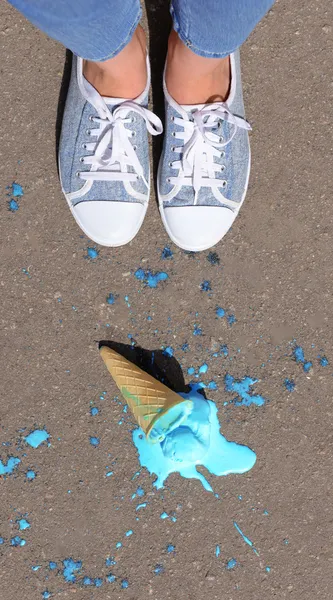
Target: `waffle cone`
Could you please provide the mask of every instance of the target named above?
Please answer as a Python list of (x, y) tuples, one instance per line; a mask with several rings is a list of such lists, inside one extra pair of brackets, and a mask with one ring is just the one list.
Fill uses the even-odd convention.
[(126, 359), (121, 355), (108, 347), (104, 346), (100, 349), (101, 356), (107, 368), (125, 399), (139, 425), (148, 436), (154, 422), (159, 417), (177, 404), (184, 403), (184, 399), (179, 395), (131, 362)]

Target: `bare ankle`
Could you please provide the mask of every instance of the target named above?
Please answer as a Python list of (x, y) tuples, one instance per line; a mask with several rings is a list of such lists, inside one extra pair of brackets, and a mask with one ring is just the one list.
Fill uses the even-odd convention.
[(172, 31), (169, 38), (168, 52), (166, 74), (166, 82), (168, 90), (172, 97), (180, 104), (197, 104), (214, 102), (219, 101), (225, 101), (229, 94), (230, 82), (230, 61), (229, 57), (218, 59), (205, 58), (197, 55), (182, 43), (175, 31)]
[(146, 36), (141, 26), (139, 25), (129, 43), (117, 56), (108, 60), (101, 62), (84, 61), (83, 72), (85, 77), (97, 90), (102, 96), (128, 98), (134, 98), (140, 95), (145, 88), (147, 81), (146, 56)]

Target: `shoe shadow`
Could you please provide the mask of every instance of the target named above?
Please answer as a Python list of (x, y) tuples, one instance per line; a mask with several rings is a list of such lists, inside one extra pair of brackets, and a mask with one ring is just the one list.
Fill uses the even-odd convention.
[(166, 356), (161, 349), (151, 351), (143, 348), (120, 343), (112, 341), (103, 341), (99, 341), (99, 350), (102, 346), (106, 346), (117, 352), (125, 358), (136, 365), (140, 368), (171, 389), (176, 392), (184, 392), (189, 390), (185, 383), (182, 370), (177, 360), (173, 357)]
[(59, 176), (58, 157), (59, 147), (61, 131), (62, 123), (66, 100), (69, 85), (70, 81), (72, 62), (72, 53), (70, 50), (66, 50), (65, 57), (65, 61), (64, 65), (62, 78), (58, 100), (58, 105), (57, 110), (55, 130), (55, 142), (56, 158), (58, 174)]
[[(145, 0), (146, 9), (149, 31), (149, 52), (151, 64), (151, 75), (153, 95), (153, 110), (161, 119), (164, 123), (164, 113), (163, 74), (169, 34), (172, 26), (172, 21), (169, 10), (170, 0)], [(152, 143), (153, 165), (153, 170), (155, 193), (157, 199), (157, 192), (156, 187), (158, 163), (161, 154), (163, 142), (163, 135), (153, 137)]]

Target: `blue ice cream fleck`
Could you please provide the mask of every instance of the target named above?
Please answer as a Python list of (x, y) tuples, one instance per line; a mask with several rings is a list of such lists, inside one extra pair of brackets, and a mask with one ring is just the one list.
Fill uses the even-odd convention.
[(191, 391), (187, 394), (183, 393), (179, 395), (193, 403), (191, 411), (179, 426), (163, 431), (162, 441), (155, 443), (149, 442), (140, 428), (133, 431), (133, 440), (138, 452), (141, 465), (147, 468), (150, 473), (157, 476), (154, 485), (157, 489), (162, 488), (165, 481), (171, 473), (178, 472), (182, 477), (199, 479), (206, 490), (213, 491), (209, 481), (195, 468), (199, 465), (206, 467), (211, 473), (218, 476), (233, 473), (243, 473), (251, 469), (256, 462), (256, 454), (249, 448), (227, 440), (221, 435), (216, 406), (212, 401), (206, 400), (198, 391), (198, 386), (191, 386)]
[(24, 193), (23, 189), (21, 185), (15, 182), (14, 181), (11, 187), (11, 195), (14, 197), (20, 197), (24, 195)]
[(18, 521), (19, 530), (25, 530), (29, 528), (30, 528), (30, 523), (25, 519), (23, 518)]
[(170, 247), (166, 246), (163, 250), (161, 254), (161, 258), (164, 259), (172, 259), (173, 257), (173, 253)]
[(163, 352), (163, 355), (169, 357), (173, 357), (174, 353), (173, 347), (169, 346), (165, 348)]
[(293, 392), (295, 389), (296, 385), (294, 381), (290, 379), (286, 378), (284, 381), (284, 384), (286, 388), (289, 392)]
[(206, 280), (200, 284), (200, 289), (203, 291), (207, 292), (212, 290), (211, 283), (210, 281)]
[(32, 470), (28, 470), (26, 473), (26, 478), (30, 481), (34, 480), (36, 476), (36, 473)]
[(19, 210), (19, 206), (18, 202), (14, 199), (10, 199), (12, 200), (8, 201), (8, 208), (10, 212), (17, 212)]
[(100, 440), (99, 438), (94, 436), (90, 436), (89, 440), (91, 445), (95, 447), (96, 447), (100, 444)]
[(26, 443), (35, 449), (39, 447), (43, 442), (47, 441), (49, 437), (49, 433), (44, 429), (39, 429), (32, 431), (29, 435), (24, 438)]
[(237, 398), (233, 402), (235, 406), (249, 406), (253, 404), (260, 406), (264, 405), (266, 401), (264, 397), (260, 395), (250, 394), (250, 388), (259, 380), (253, 379), (247, 376), (242, 379), (243, 380), (236, 381), (233, 376), (227, 373), (224, 378), (225, 388), (225, 392), (234, 392), (237, 394)]
[(68, 558), (63, 561), (63, 576), (66, 582), (71, 583), (75, 583), (76, 579), (76, 577), (75, 573), (79, 572), (81, 570), (82, 566), (82, 561), (76, 561), (71, 558)]
[(302, 347), (300, 346), (296, 346), (293, 351), (293, 355), (297, 363), (304, 363), (305, 361), (304, 351)]
[(226, 568), (227, 570), (231, 570), (235, 568), (237, 565), (237, 561), (234, 557), (227, 562)]
[(85, 256), (91, 260), (95, 260), (99, 255), (99, 251), (95, 248), (97, 247), (87, 247), (87, 256)]
[(215, 312), (216, 312), (216, 316), (219, 318), (223, 318), (225, 315), (225, 310), (221, 307), (217, 306)]
[(111, 305), (115, 304), (116, 298), (114, 294), (113, 293), (109, 293), (107, 297), (106, 296), (106, 300), (107, 304)]
[(156, 288), (159, 282), (167, 280), (169, 278), (168, 274), (164, 272), (160, 272), (152, 273), (151, 271), (147, 270), (146, 271), (141, 268), (135, 272), (135, 276), (139, 281), (143, 281), (148, 287), (152, 288)]
[(327, 358), (325, 357), (327, 356), (321, 356), (319, 361), (321, 366), (324, 367), (328, 366), (329, 362)]
[(20, 536), (16, 536), (10, 539), (10, 545), (16, 547), (22, 546), (21, 547), (25, 545), (26, 544), (26, 540), (22, 539)]
[(21, 461), (18, 457), (15, 457), (11, 456), (13, 457), (9, 457), (6, 464), (0, 460), (0, 476), (9, 475), (11, 475)]

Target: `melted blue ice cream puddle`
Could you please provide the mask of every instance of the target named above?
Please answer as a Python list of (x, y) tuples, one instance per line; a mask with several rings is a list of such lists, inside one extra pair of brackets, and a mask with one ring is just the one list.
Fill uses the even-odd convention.
[(178, 472), (182, 477), (199, 479), (206, 491), (214, 491), (207, 480), (196, 468), (199, 465), (204, 466), (211, 473), (218, 476), (234, 473), (244, 473), (252, 468), (256, 460), (256, 455), (250, 448), (236, 443), (227, 441), (221, 433), (217, 414), (218, 410), (214, 402), (205, 399), (198, 391), (200, 385), (192, 385), (190, 393), (179, 394), (184, 398), (193, 401), (193, 409), (182, 424), (167, 432), (164, 430), (165, 438), (161, 443), (152, 443), (148, 441), (140, 428), (133, 431), (133, 440), (138, 452), (141, 466), (146, 467), (151, 474), (158, 475), (153, 485), (158, 489), (162, 488), (165, 481), (171, 473)]

